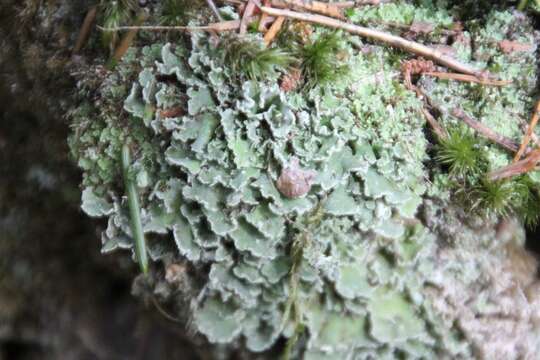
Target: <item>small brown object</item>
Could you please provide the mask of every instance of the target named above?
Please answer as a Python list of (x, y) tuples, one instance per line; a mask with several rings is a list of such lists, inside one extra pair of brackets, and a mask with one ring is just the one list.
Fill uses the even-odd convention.
[(179, 107), (173, 107), (173, 108), (158, 110), (158, 114), (160, 117), (161, 118), (174, 118), (180, 116), (184, 114), (184, 112), (183, 108)]
[(412, 83), (412, 75), (416, 75), (421, 74), (425, 72), (431, 72), (435, 70), (435, 64), (431, 61), (420, 58), (418, 59), (414, 59), (403, 62), (401, 66), (401, 70), (403, 74), (405, 82), (406, 87), (411, 90), (414, 90), (415, 87)]
[(503, 40), (499, 42), (498, 43), (498, 44), (500, 48), (503, 53), (508, 54), (515, 52), (530, 52), (534, 50), (534, 45), (530, 44), (522, 43), (515, 41), (507, 40)]
[(304, 170), (299, 167), (299, 158), (293, 157), (289, 165), (285, 167), (277, 181), (277, 187), (281, 194), (288, 198), (295, 198), (302, 197), (310, 191), (312, 182), (316, 175), (315, 171), (309, 170)]
[(176, 263), (173, 263), (166, 266), (165, 273), (165, 280), (170, 284), (174, 284), (178, 285), (182, 283), (185, 279), (187, 270), (185, 265)]
[(282, 76), (280, 82), (280, 87), (282, 91), (287, 92), (293, 91), (297, 89), (299, 86), (302, 80), (302, 74), (301, 70), (297, 68), (293, 68), (287, 73)]

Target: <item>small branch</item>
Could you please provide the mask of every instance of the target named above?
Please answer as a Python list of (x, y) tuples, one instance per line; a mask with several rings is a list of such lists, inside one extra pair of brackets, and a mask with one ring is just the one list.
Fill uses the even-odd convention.
[(82, 48), (86, 42), (90, 34), (90, 29), (91, 31), (92, 26), (95, 21), (97, 13), (97, 6), (93, 6), (87, 13), (84, 20), (80, 30), (78, 36), (76, 43), (73, 50), (73, 54), (78, 53)]
[(518, 145), (514, 142), (506, 137), (502, 135), (497, 133), (485, 125), (474, 119), (468, 116), (462, 109), (458, 108), (454, 108), (451, 113), (455, 117), (461, 120), (483, 136), (513, 152), (518, 151)]
[(392, 0), (357, 0), (355, 1), (350, 1), (335, 3), (336, 8), (337, 7), (344, 8), (352, 8), (360, 6), (373, 5), (378, 5), (392, 2)]
[(421, 111), (432, 128), (434, 132), (438, 137), (440, 139), (444, 139), (448, 138), (448, 134), (446, 131), (433, 116), (426, 108), (422, 107)]
[(409, 90), (414, 92), (420, 100), (421, 99), (424, 105), (421, 110), (428, 123), (430, 124), (437, 137), (442, 140), (447, 138), (448, 134), (426, 107), (431, 105), (430, 99), (426, 95), (421, 89), (412, 83), (412, 74), (421, 74), (434, 68), (434, 65), (432, 61), (427, 61), (423, 59), (412, 59), (414, 60), (409, 60), (402, 63), (401, 70), (404, 80), (405, 87)]
[(278, 17), (264, 36), (264, 41), (266, 46), (269, 46), (281, 28), (284, 22), (285, 18), (286, 17)]
[(524, 159), (513, 163), (509, 165), (493, 171), (488, 174), (488, 178), (493, 181), (500, 180), (520, 175), (528, 172), (534, 170), (536, 166), (540, 161), (540, 149), (535, 149)]
[(231, 21), (227, 21), (216, 23), (212, 23), (205, 26), (122, 26), (110, 28), (105, 28), (98, 26), (98, 28), (102, 31), (114, 32), (128, 30), (136, 30), (159, 31), (230, 31), (237, 30), (240, 25), (240, 20), (233, 20)]
[(277, 16), (283, 16), (307, 22), (315, 23), (333, 28), (340, 29), (390, 45), (430, 59), (440, 64), (459, 72), (475, 76), (479, 78), (486, 78), (487, 74), (442, 53), (442, 52), (419, 43), (408, 40), (401, 37), (376, 30), (351, 24), (325, 16), (298, 12), (261, 6), (261, 11), (270, 15)]
[(256, 4), (255, 4), (254, 0), (249, 0), (246, 6), (245, 7), (243, 15), (241, 20), (239, 32), (240, 35), (244, 35), (247, 31), (248, 21), (249, 23), (249, 18), (251, 18), (256, 8)]
[[(262, 33), (266, 31), (266, 24), (267, 18), (270, 16), (267, 14), (263, 13), (259, 21), (258, 31)], [(270, 0), (264, 0), (263, 2), (264, 6), (270, 6), (271, 3)]]
[(211, 9), (212, 11), (220, 22), (224, 21), (216, 6), (213, 1), (214, 0), (206, 0), (206, 1), (208, 5)]
[(526, 134), (520, 146), (520, 147), (513, 160), (513, 162), (516, 162), (520, 160), (528, 145), (532, 136), (533, 136), (534, 132), (534, 130), (538, 122), (540, 114), (540, 99), (536, 104), (532, 118), (528, 127), (527, 133)]
[(479, 78), (475, 76), (471, 75), (461, 74), (456, 73), (436, 72), (422, 72), (423, 75), (433, 76), (441, 79), (448, 80), (455, 80), (465, 82), (470, 82), (488, 86), (504, 86), (512, 83), (511, 81), (503, 80), (494, 80), (483, 78)]
[(272, 0), (272, 6), (278, 8), (284, 9), (291, 8), (297, 8), (324, 15), (332, 17), (339, 18), (343, 19), (342, 9), (333, 3), (327, 3), (319, 1), (297, 0)]

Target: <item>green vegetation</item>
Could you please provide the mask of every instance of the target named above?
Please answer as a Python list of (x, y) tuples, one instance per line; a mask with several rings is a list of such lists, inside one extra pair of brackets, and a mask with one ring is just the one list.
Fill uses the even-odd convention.
[(334, 81), (338, 81), (349, 71), (348, 67), (340, 57), (347, 56), (346, 51), (344, 53), (343, 34), (336, 32), (332, 32), (323, 34), (313, 42), (305, 45), (301, 48), (300, 52), (302, 63), (303, 74), (309, 87), (320, 84), (326, 84)]
[(141, 221), (140, 208), (137, 190), (136, 187), (136, 183), (130, 168), (131, 160), (130, 150), (128, 145), (124, 144), (122, 148), (121, 162), (126, 194), (127, 194), (131, 231), (135, 243), (134, 245), (136, 257), (142, 273), (145, 274), (148, 272), (148, 261), (146, 249), (146, 243)]
[(450, 129), (448, 138), (442, 139), (436, 149), (437, 151), (436, 160), (440, 163), (448, 167), (451, 175), (458, 178), (464, 178), (469, 175), (476, 175), (485, 171), (485, 160), (480, 149), (479, 139), (474, 136), (471, 132), (463, 129)]
[[(104, 28), (115, 28), (120, 26), (129, 25), (135, 18), (135, 13), (138, 6), (134, 0), (102, 0), (99, 8), (100, 12), (99, 17), (101, 24)], [(102, 32), (101, 35), (103, 45), (111, 51), (112, 54), (119, 40), (119, 32)]]
[(233, 36), (223, 42), (223, 60), (231, 69), (234, 73), (242, 75), (253, 80), (261, 80), (271, 76), (275, 76), (278, 71), (285, 70), (294, 60), (290, 54), (278, 48), (265, 48), (262, 42), (256, 39), (243, 39)]

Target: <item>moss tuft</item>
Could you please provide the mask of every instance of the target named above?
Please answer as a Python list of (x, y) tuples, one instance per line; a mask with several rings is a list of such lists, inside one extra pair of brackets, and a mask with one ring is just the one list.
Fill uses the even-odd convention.
[(232, 71), (240, 76), (254, 80), (261, 80), (276, 75), (278, 71), (284, 70), (295, 61), (293, 57), (285, 51), (278, 48), (265, 48), (262, 42), (255, 38), (240, 38), (232, 36), (223, 42), (223, 61), (230, 67)]

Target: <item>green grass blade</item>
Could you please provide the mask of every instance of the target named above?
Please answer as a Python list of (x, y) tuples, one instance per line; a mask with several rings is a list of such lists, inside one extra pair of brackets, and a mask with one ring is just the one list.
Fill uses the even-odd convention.
[(126, 194), (127, 192), (131, 228), (135, 244), (135, 254), (141, 270), (145, 275), (148, 271), (148, 259), (146, 249), (146, 245), (140, 214), (140, 208), (138, 196), (135, 183), (130, 174), (130, 151), (128, 145), (124, 144), (122, 148), (122, 153), (121, 160)]

